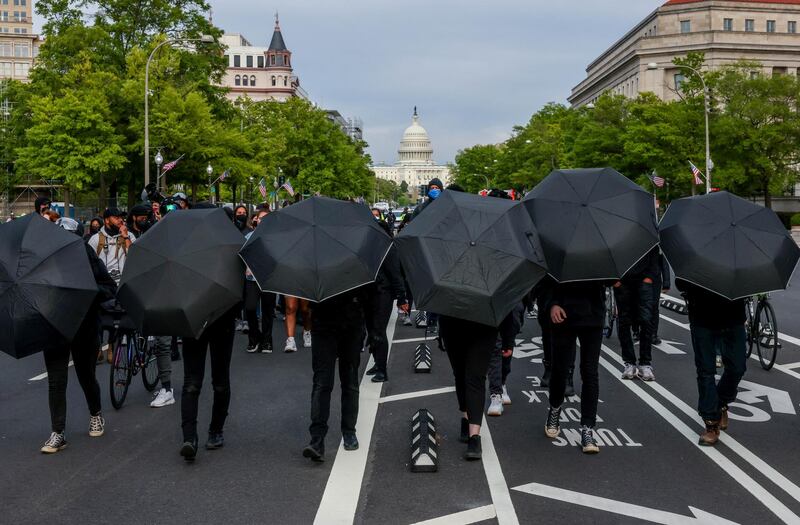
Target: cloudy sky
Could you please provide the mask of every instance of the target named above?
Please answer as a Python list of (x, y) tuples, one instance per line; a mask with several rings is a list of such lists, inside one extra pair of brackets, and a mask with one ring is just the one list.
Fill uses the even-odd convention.
[(526, 123), (532, 113), (549, 101), (565, 102), (572, 86), (583, 79), (586, 65), (665, 0), (494, 0), (490, 2), (473, 0), (349, 0), (345, 3), (328, 0), (212, 0), (214, 23), (229, 33), (243, 33), (255, 45), (266, 46), (272, 35), (275, 11), (279, 11), (284, 38), (293, 55), (293, 65), (302, 85), (321, 107), (337, 109), (345, 116), (357, 116), (364, 120), (365, 137), (374, 162), (394, 163), (401, 134), (410, 121), (413, 106), (418, 105), (422, 123), (431, 136), (436, 162), (451, 162), (458, 150), (479, 143), (495, 143), (506, 139), (513, 125)]

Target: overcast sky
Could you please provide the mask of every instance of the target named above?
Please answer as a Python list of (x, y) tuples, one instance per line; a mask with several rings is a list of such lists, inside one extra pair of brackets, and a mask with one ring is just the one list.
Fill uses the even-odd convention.
[(266, 46), (271, 37), (277, 9), (287, 47), (293, 52), (294, 71), (313, 100), (323, 107), (339, 110), (345, 117), (360, 117), (364, 122), (365, 138), (374, 161), (394, 163), (402, 133), (409, 124), (414, 105), (419, 107), (421, 122), (432, 139), (436, 162), (451, 162), (458, 150), (479, 143), (497, 143), (507, 138), (513, 125), (526, 123), (535, 111), (548, 101), (565, 102), (572, 87), (584, 78), (586, 65), (665, 0), (494, 0), (490, 2), (473, 0), (349, 0), (345, 3), (326, 0), (211, 0), (214, 23), (229, 33), (243, 33), (253, 45)]

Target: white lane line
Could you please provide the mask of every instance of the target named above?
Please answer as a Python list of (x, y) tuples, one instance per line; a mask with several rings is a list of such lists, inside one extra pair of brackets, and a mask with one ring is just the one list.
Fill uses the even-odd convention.
[(434, 341), (435, 341), (435, 338), (431, 337), (432, 338), (420, 337), (418, 338), (412, 338), (395, 340), (392, 344), (399, 344), (415, 342), (422, 342), (427, 340)]
[[(716, 463), (719, 468), (750, 493), (786, 524), (800, 524), (800, 517), (795, 514), (786, 506), (718, 450), (710, 447), (702, 447), (697, 444), (698, 434), (635, 382), (621, 379), (621, 371), (601, 356), (600, 363), (607, 371), (648, 405), (691, 443), (693, 444), (695, 449), (706, 455), (710, 459)], [(603, 350), (607, 355), (615, 356), (612, 350), (603, 345)]]
[(481, 431), (482, 453), (482, 461), (497, 519), (499, 525), (520, 525), (517, 517), (506, 481), (493, 442), (488, 423), (484, 416)]
[(791, 370), (798, 368), (800, 368), (800, 362), (798, 362), (794, 363), (781, 365), (785, 368)]
[(405, 393), (382, 397), (379, 401), (379, 403), (383, 403), (416, 398), (452, 392), (455, 392), (455, 387), (445, 387), (441, 388)]
[(493, 505), (489, 505), (480, 507), (424, 521), (412, 525), (468, 525), (491, 519), (496, 517), (496, 513)]
[[(314, 525), (333, 524), (352, 524), (354, 521), (366, 466), (383, 383), (373, 383), (365, 373), (360, 384), (359, 407), (359, 415), (356, 427), (356, 431), (359, 438), (359, 449), (352, 451), (345, 451), (340, 443), (330, 475), (328, 479), (322, 499), (314, 520)], [(390, 355), (398, 315), (397, 310), (393, 308), (388, 327), (387, 334)], [(375, 362), (371, 355), (366, 368), (370, 368)]]
[[(28, 381), (38, 381), (44, 379), (48, 377), (48, 372), (43, 372), (45, 373), (40, 374), (29, 379)], [(69, 367), (74, 366), (74, 365), (73, 361), (69, 361), (68, 366)]]

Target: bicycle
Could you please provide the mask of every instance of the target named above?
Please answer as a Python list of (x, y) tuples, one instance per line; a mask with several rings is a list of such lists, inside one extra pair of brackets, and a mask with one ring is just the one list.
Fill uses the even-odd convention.
[(750, 358), (754, 345), (757, 351), (760, 363), (764, 370), (770, 370), (774, 365), (778, 350), (781, 346), (774, 309), (769, 301), (769, 294), (759, 294), (756, 299), (750, 296), (745, 300), (746, 310), (746, 316), (745, 327), (747, 339), (747, 357)]
[(613, 334), (614, 325), (618, 317), (618, 311), (613, 290), (612, 288), (607, 287), (605, 290), (605, 311), (603, 332), (605, 337), (610, 338)]
[(158, 382), (158, 370), (153, 347), (149, 343), (149, 339), (136, 331), (130, 320), (125, 317), (124, 311), (117, 307), (109, 312), (113, 315), (113, 327), (116, 334), (112, 363), (110, 368), (109, 389), (112, 406), (116, 409), (120, 409), (124, 404), (132, 378), (141, 371), (142, 375), (143, 385), (148, 392), (153, 392)]

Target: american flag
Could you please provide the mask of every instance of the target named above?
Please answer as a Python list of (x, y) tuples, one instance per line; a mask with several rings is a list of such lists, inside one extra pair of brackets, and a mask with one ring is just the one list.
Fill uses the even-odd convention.
[(288, 180), (283, 184), (282, 188), (283, 188), (293, 197), (295, 193), (295, 192), (292, 186)]
[(162, 174), (166, 173), (167, 172), (176, 167), (176, 166), (183, 156), (182, 154), (179, 158), (164, 165), (162, 169)]
[(218, 180), (221, 181), (225, 180), (230, 174), (230, 170), (225, 170), (220, 176)]
[(262, 178), (259, 182), (259, 191), (262, 196), (263, 199), (266, 199), (267, 195), (267, 190), (266, 183), (264, 178)]
[(657, 175), (655, 169), (649, 177), (655, 186), (660, 188), (664, 186), (665, 183), (665, 179)]
[(694, 177), (694, 183), (697, 185), (702, 185), (703, 181), (700, 176), (702, 175), (702, 173), (696, 165), (694, 165), (690, 160), (689, 162), (692, 173)]

